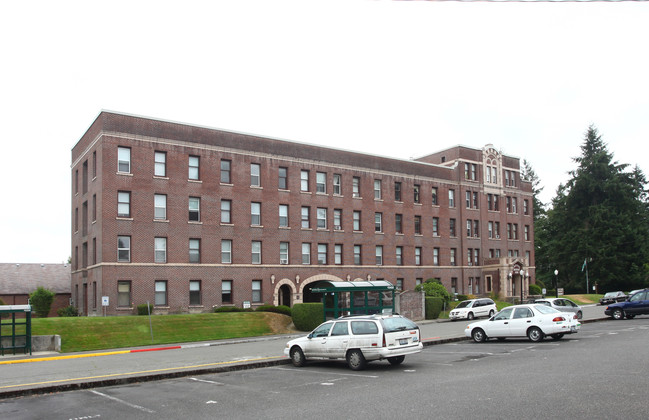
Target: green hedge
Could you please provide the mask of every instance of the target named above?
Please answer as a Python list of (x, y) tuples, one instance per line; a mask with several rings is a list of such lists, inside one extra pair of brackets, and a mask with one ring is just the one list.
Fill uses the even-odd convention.
[(272, 305), (261, 305), (255, 309), (256, 311), (265, 312), (269, 312), (278, 313), (286, 315), (291, 316), (292, 312), (290, 307), (283, 305), (276, 306)]
[(292, 319), (296, 328), (301, 331), (310, 331), (322, 323), (323, 318), (324, 308), (322, 303), (297, 303), (292, 308)]
[(214, 308), (214, 313), (230, 312), (250, 312), (255, 311), (251, 308), (246, 309), (234, 306), (223, 306)]
[(71, 305), (66, 307), (60, 308), (57, 311), (57, 315), (60, 317), (74, 317), (79, 316), (79, 314), (78, 310), (73, 306)]
[(529, 287), (529, 294), (532, 295), (541, 295), (542, 293), (542, 289), (539, 285), (535, 284), (530, 284)]
[(425, 297), (425, 319), (437, 319), (439, 316), (442, 310), (444, 302), (444, 299), (439, 297)]
[[(153, 311), (154, 305), (144, 303), (146, 304), (140, 304), (136, 306), (137, 315), (148, 315), (153, 313)], [(148, 304), (148, 308), (147, 310), (147, 306)]]

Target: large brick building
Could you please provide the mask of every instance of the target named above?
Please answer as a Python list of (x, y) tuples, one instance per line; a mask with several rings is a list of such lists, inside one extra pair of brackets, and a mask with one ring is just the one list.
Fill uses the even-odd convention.
[[(131, 314), (134, 306), (150, 301), (158, 313), (203, 312), (222, 305), (291, 304), (319, 299), (309, 291), (317, 281), (387, 280), (402, 290), (410, 290), (426, 279), (438, 277), (451, 293), (520, 297), (534, 278), (532, 185), (520, 179), (520, 159), (503, 155), (490, 145), (480, 149), (458, 146), (408, 161), (110, 112), (102, 112), (72, 150), (72, 298), (76, 306), (85, 314)], [(108, 297), (108, 306), (102, 309), (103, 297)]]

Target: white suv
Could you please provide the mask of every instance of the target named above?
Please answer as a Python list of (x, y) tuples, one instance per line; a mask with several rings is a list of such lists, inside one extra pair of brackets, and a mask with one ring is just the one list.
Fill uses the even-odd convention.
[(498, 311), (495, 303), (492, 299), (486, 298), (482, 298), (478, 299), (473, 299), (460, 302), (449, 314), (449, 318), (453, 321), (459, 319), (465, 319), (472, 320), (477, 317), (486, 316), (491, 317)]
[(420, 352), (423, 347), (420, 338), (420, 329), (414, 322), (399, 315), (368, 315), (346, 317), (328, 321), (320, 325), (307, 336), (295, 339), (288, 342), (284, 351), (285, 355), (290, 357), (294, 366), (299, 367), (303, 366), (308, 359), (331, 359), (346, 360), (350, 368), (354, 370), (360, 370), (364, 369), (368, 361), (387, 359), (392, 365), (397, 365), (403, 362), (406, 355)]

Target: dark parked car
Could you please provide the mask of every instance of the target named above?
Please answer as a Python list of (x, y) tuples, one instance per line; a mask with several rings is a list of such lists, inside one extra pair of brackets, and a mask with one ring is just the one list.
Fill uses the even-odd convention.
[(620, 291), (617, 291), (613, 292), (609, 292), (604, 295), (599, 301), (600, 305), (605, 305), (617, 302), (621, 302), (626, 300), (627, 296), (624, 292)]
[(624, 318), (631, 319), (635, 317), (636, 315), (649, 314), (649, 289), (644, 289), (633, 294), (628, 297), (628, 300), (608, 305), (604, 312), (607, 315), (619, 320)]

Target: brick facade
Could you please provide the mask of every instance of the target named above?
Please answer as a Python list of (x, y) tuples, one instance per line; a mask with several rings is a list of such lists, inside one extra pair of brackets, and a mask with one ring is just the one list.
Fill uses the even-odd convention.
[[(521, 181), (519, 159), (501, 155), (489, 146), (482, 149), (456, 147), (412, 161), (394, 159), (102, 111), (72, 151), (72, 298), (78, 308), (88, 315), (102, 314), (102, 295), (109, 298), (106, 314), (131, 314), (138, 303), (155, 302), (155, 281), (166, 281), (166, 293), (160, 292), (156, 313), (203, 312), (224, 304), (288, 304), (317, 299), (309, 294), (309, 288), (319, 280), (338, 281), (384, 279), (411, 291), (419, 281), (438, 277), (447, 288), (458, 293), (515, 295), (534, 278), (533, 254), (532, 189), (529, 183)], [(118, 262), (118, 239), (121, 235), (130, 239), (127, 261)], [(166, 195), (165, 218), (155, 219), (154, 195)], [(164, 238), (166, 243), (164, 263), (155, 261), (155, 238)], [(156, 151), (165, 153), (164, 175), (154, 176)], [(222, 262), (222, 240), (232, 241), (231, 262)], [(130, 165), (118, 168), (118, 147), (130, 152)], [(232, 281), (232, 303), (222, 301), (224, 280)], [(231, 202), (230, 221), (221, 222), (222, 200)], [(288, 205), (288, 226), (280, 227), (279, 205)], [(221, 182), (221, 161), (230, 162), (230, 181)], [(199, 244), (198, 261), (190, 260), (190, 239)], [(499, 211), (488, 210), (488, 195), (499, 197)], [(310, 244), (310, 264), (303, 264), (302, 244)], [(497, 221), (500, 225), (499, 238), (489, 234), (488, 225)], [(190, 305), (190, 281), (200, 281), (200, 286)], [(288, 243), (288, 261), (280, 261), (280, 243)], [(130, 299), (123, 293), (118, 297), (118, 280), (129, 286)], [(189, 198), (198, 198), (199, 211), (190, 215)], [(494, 168), (496, 182), (485, 182), (487, 167)], [(260, 262), (254, 261), (253, 242), (260, 242)], [(251, 203), (259, 203), (259, 223), (252, 217)], [(326, 264), (318, 264), (319, 246), (326, 249)], [(318, 209), (327, 209), (323, 227), (318, 225)], [(354, 246), (362, 247), (360, 265), (354, 262)], [(280, 188), (280, 168), (286, 168), (286, 188)], [(507, 197), (516, 201), (518, 208), (506, 210)], [(308, 171), (308, 188), (302, 188), (302, 171)], [(354, 212), (360, 212), (360, 229), (354, 229)], [(341, 211), (340, 226), (334, 225), (334, 212)], [(382, 262), (377, 263), (376, 246), (382, 246)], [(259, 176), (251, 176), (251, 163), (259, 167)], [(449, 207), (449, 189), (454, 191), (455, 205)], [(188, 178), (198, 160), (197, 179)], [(456, 235), (450, 235), (450, 221), (455, 218)], [(340, 179), (340, 191), (334, 191), (334, 176)], [(359, 180), (359, 194), (353, 193), (354, 178)], [(465, 206), (466, 191), (471, 193), (470, 209)], [(308, 208), (308, 222), (302, 220), (302, 208)], [(517, 238), (505, 236), (516, 225)], [(317, 185), (318, 173), (324, 174), (324, 185)], [(420, 217), (420, 233), (415, 232), (415, 218)], [(375, 227), (378, 213), (382, 221), (378, 232)], [(434, 235), (433, 218), (437, 218), (438, 234)], [(433, 204), (433, 188), (437, 188), (437, 204)], [(415, 257), (417, 247), (421, 256), (418, 264)], [(467, 234), (467, 220), (471, 221), (471, 231)], [(262, 289), (253, 292), (253, 282)], [(417, 185), (419, 202), (414, 202)], [(455, 248), (455, 265), (450, 259)], [(336, 248), (342, 248), (337, 262)], [(117, 214), (120, 207), (128, 214)], [(400, 185), (401, 197), (395, 191)]]

